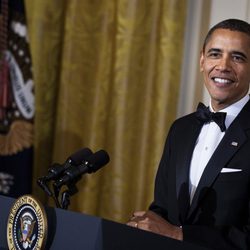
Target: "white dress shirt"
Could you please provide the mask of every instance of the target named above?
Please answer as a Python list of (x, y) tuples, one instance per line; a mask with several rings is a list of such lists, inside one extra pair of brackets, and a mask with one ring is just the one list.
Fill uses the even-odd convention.
[[(203, 172), (207, 164), (218, 145), (225, 134), (225, 132), (221, 132), (220, 128), (215, 122), (211, 121), (212, 122), (204, 124), (198, 137), (193, 153), (191, 161), (189, 177), (190, 202), (191, 203), (195, 192), (198, 185)], [(226, 112), (227, 114), (225, 121), (226, 130), (228, 128), (239, 113), (243, 107), (249, 100), (249, 95), (247, 95), (241, 99), (237, 102), (220, 111), (221, 112)], [(214, 111), (211, 105), (211, 99), (209, 104), (210, 111), (214, 112)]]

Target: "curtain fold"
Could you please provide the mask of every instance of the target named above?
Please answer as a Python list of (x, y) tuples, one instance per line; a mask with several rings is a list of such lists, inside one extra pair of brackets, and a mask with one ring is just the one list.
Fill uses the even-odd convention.
[(71, 198), (71, 210), (79, 211), (118, 221), (125, 221), (135, 209), (146, 209), (153, 198), (154, 180), (167, 132), (171, 122), (175, 119), (180, 83), (181, 64), (187, 1), (177, 0), (114, 0), (93, 1), (26, 0), (31, 49), (33, 58), (36, 98), (35, 145), (34, 193), (43, 201), (47, 199), (35, 182), (36, 178), (46, 174), (52, 162), (63, 163), (69, 155), (80, 148), (88, 147), (95, 151), (103, 148), (109, 153), (111, 160), (107, 166), (92, 175), (84, 176), (77, 185), (79, 192)]

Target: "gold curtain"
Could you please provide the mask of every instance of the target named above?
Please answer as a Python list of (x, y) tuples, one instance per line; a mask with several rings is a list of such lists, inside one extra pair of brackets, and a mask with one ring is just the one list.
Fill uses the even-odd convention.
[(26, 7), (34, 71), (36, 104), (35, 139), (34, 194), (45, 202), (45, 195), (36, 184), (36, 179), (46, 174), (52, 162), (63, 163), (69, 155), (81, 148), (88, 147), (95, 151), (103, 148), (109, 153), (111, 160), (107, 166), (92, 175), (85, 175), (77, 185), (79, 192), (71, 198), (70, 209), (118, 221), (126, 221), (134, 210), (147, 209), (153, 197), (154, 179), (169, 126), (175, 118), (179, 88), (186, 9), (186, 1), (180, 0), (34, 0), (26, 0)]

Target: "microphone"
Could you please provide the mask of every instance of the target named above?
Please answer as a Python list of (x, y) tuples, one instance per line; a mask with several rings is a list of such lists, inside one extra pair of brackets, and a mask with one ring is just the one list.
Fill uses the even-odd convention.
[(93, 154), (91, 150), (88, 148), (84, 148), (82, 149), (81, 149), (70, 156), (63, 165), (57, 164), (57, 163), (52, 165), (52, 167), (48, 169), (49, 174), (48, 175), (44, 177), (44, 181), (48, 181), (57, 179), (66, 169), (73, 165), (78, 165), (82, 163), (82, 161), (83, 161), (92, 154)]
[(62, 185), (70, 183), (70, 182), (79, 180), (83, 174), (87, 173), (91, 173), (95, 172), (101, 168), (108, 163), (110, 159), (108, 153), (104, 150), (100, 150), (90, 156), (81, 164), (77, 166), (72, 166), (65, 171), (65, 175), (60, 179), (53, 184), (56, 188), (60, 188)]
[(81, 164), (84, 160), (92, 154), (93, 154), (91, 150), (88, 148), (84, 148), (76, 152), (69, 157), (63, 165), (57, 163), (53, 164), (51, 168), (49, 168), (48, 173), (48, 175), (42, 177), (37, 180), (38, 185), (50, 196), (52, 196), (52, 194), (50, 190), (47, 185), (47, 182), (51, 180), (55, 180), (59, 178), (64, 172), (67, 169), (72, 166)]

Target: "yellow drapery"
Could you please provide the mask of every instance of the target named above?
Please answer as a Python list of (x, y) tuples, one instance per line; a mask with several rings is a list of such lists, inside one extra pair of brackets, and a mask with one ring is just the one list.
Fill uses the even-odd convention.
[(133, 211), (147, 208), (153, 197), (154, 179), (169, 126), (175, 118), (180, 80), (181, 65), (186, 9), (186, 1), (180, 0), (35, 0), (26, 0), (26, 7), (35, 81), (36, 114), (35, 121), (35, 160), (33, 185), (34, 193), (45, 202), (45, 195), (36, 184), (36, 179), (46, 174), (52, 162), (63, 163), (70, 154), (83, 147), (89, 147), (94, 151), (104, 148), (109, 154), (111, 159), (109, 164), (97, 173), (83, 177), (77, 185), (79, 192), (71, 198), (70, 209), (87, 213), (118, 221), (126, 221)]

